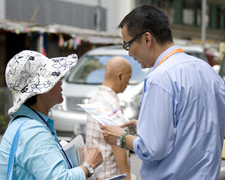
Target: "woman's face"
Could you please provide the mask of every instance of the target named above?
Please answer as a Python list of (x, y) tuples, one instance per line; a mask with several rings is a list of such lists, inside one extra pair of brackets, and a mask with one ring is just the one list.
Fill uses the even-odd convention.
[(62, 86), (62, 80), (63, 79), (59, 80), (60, 81), (56, 84), (55, 85), (50, 91), (45, 94), (46, 102), (48, 105), (49, 106), (53, 107), (55, 105), (63, 102), (62, 91), (63, 90), (61, 86)]

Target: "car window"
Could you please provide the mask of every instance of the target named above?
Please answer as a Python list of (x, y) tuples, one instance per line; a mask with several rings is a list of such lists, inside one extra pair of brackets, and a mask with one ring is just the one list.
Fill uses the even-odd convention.
[(204, 60), (207, 61), (206, 57), (203, 53), (195, 52), (185, 52), (188, 54), (196, 57)]
[[(104, 79), (105, 71), (105, 67), (109, 59), (110, 59), (114, 56), (108, 56), (104, 55), (100, 56), (91, 56), (87, 55), (80, 59), (79, 62), (73, 70), (72, 70), (67, 79), (67, 82), (71, 83), (86, 84), (102, 84), (102, 83)], [(150, 71), (149, 67), (146, 69), (142, 69), (140, 64), (131, 57), (129, 56), (121, 56), (127, 59), (130, 63), (132, 68), (132, 76), (129, 82), (129, 84), (137, 84), (143, 81), (144, 79)]]

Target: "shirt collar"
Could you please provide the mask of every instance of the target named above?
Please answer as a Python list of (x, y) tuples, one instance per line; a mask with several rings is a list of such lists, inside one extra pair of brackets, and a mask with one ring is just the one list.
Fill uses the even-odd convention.
[(107, 91), (111, 93), (117, 100), (119, 100), (117, 95), (116, 92), (115, 92), (110, 88), (104, 85), (100, 85), (99, 88), (100, 91)]
[(100, 85), (99, 88), (100, 90), (104, 89), (102, 90), (106, 90), (112, 93), (113, 95), (117, 95), (116, 92), (115, 92), (110, 88), (104, 85)]
[(160, 54), (160, 55), (157, 59), (153, 67), (153, 71), (156, 67), (157, 68), (158, 65), (163, 58), (165, 56), (170, 52), (176, 49), (179, 49), (181, 47), (179, 45), (175, 45), (173, 46), (172, 46), (164, 51), (164, 52)]
[[(34, 119), (41, 121), (42, 121), (39, 116), (28, 107), (27, 106), (23, 104), (13, 115), (12, 113), (12, 117), (15, 118), (17, 116), (26, 116), (31, 118)], [(48, 120), (51, 120), (49, 117), (43, 114), (38, 111), (38, 112), (47, 123), (48, 123)]]

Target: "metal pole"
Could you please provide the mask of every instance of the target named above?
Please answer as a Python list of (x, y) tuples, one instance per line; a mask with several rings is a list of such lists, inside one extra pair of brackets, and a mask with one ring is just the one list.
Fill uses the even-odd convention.
[(202, 45), (204, 48), (205, 44), (206, 30), (205, 20), (206, 12), (206, 0), (202, 0), (202, 24), (201, 31), (202, 29), (201, 35), (201, 39)]
[(33, 14), (31, 20), (30, 18), (30, 22), (33, 22), (35, 19), (40, 9), (40, 6), (36, 6), (36, 8)]
[(101, 22), (101, 0), (98, 0), (98, 5), (96, 11), (96, 30), (99, 31), (102, 29), (100, 28)]

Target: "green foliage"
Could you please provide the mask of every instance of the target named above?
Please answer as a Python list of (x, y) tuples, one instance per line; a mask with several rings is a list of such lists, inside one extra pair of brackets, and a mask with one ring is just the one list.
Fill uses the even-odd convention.
[(0, 131), (3, 130), (3, 131), (7, 128), (7, 124), (5, 118), (1, 113), (0, 115)]
[(4, 115), (3, 108), (4, 110), (4, 99), (3, 101), (4, 97), (4, 93), (3, 88), (0, 88), (0, 132), (7, 130), (6, 129), (8, 124), (7, 119)]

